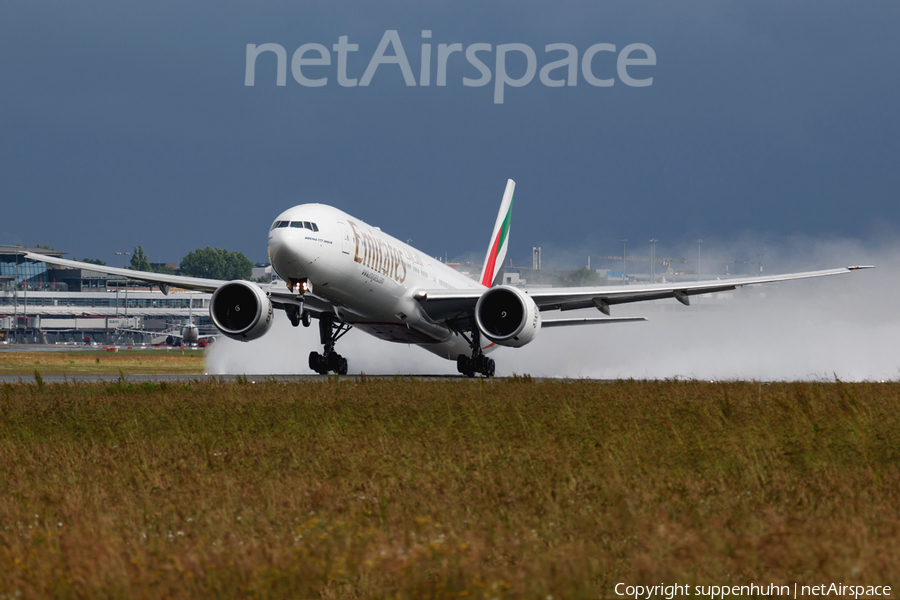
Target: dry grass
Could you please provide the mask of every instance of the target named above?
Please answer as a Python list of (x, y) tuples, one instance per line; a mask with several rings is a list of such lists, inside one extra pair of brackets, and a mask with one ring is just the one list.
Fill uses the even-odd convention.
[(30, 351), (6, 350), (0, 351), (0, 374), (31, 374), (36, 370), (45, 375), (110, 374), (157, 374), (161, 373), (184, 374), (199, 374), (204, 372), (205, 351), (193, 349), (185, 350), (173, 349), (171, 350), (124, 350), (114, 353), (103, 350), (61, 351)]
[(37, 384), (0, 387), (0, 595), (38, 597), (509, 598), (612, 598), (616, 582), (714, 584), (818, 582), (896, 584), (900, 566), (900, 384), (788, 384), (669, 382), (535, 382), (522, 378), (489, 382), (349, 381), (297, 384), (269, 382), (49, 386)]

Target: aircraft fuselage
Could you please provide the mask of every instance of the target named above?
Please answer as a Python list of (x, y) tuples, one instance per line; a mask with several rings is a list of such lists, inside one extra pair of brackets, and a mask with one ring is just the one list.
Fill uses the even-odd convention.
[(448, 289), (484, 289), (482, 285), (443, 263), (430, 257), (374, 227), (333, 207), (319, 204), (305, 204), (290, 208), (278, 216), (269, 232), (267, 247), (269, 260), (276, 273), (287, 282), (306, 281), (311, 285), (310, 294), (334, 304), (340, 318), (377, 337), (393, 342), (415, 344), (443, 357), (455, 360), (458, 355), (470, 353), (469, 343), (445, 324), (432, 322), (421, 309), (414, 295), (421, 290)]

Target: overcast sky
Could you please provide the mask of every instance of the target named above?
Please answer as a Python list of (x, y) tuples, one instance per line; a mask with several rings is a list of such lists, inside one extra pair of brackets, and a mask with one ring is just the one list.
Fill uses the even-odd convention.
[[(276, 214), (295, 203), (322, 202), (338, 207), (434, 255), (483, 254), (507, 178), (517, 180), (510, 253), (515, 263), (530, 263), (531, 246), (574, 250), (600, 255), (621, 252), (620, 237), (639, 246), (653, 236), (672, 251), (688, 249), (694, 239), (726, 240), (749, 235), (871, 239), (889, 237), (900, 223), (900, 43), (900, 2), (596, 2), (380, 2), (5, 2), (0, 5), (0, 205), (0, 243), (48, 244), (71, 255), (115, 261), (114, 252), (142, 245), (152, 261), (177, 262), (189, 251), (206, 245), (242, 251), (255, 262), (265, 260), (265, 235)], [(380, 64), (367, 86), (342, 87), (335, 45), (343, 35), (359, 49), (347, 55), (346, 77), (361, 80), (386, 31), (397, 31), (416, 83), (420, 83), (422, 43), (431, 44), (430, 86), (408, 86), (398, 64)], [(537, 59), (534, 79), (522, 87), (503, 86), (503, 104), (496, 103), (497, 45), (528, 44)], [(545, 52), (547, 44), (571, 44), (578, 50), (576, 86), (549, 87), (541, 82), (540, 68), (567, 55), (565, 51)], [(482, 75), (461, 51), (447, 58), (446, 86), (436, 84), (438, 44), (491, 44), (477, 55), (491, 72), (488, 86), (465, 86)], [(331, 65), (303, 65), (304, 77), (328, 79), (321, 87), (302, 86), (293, 76), (290, 60), (299, 46), (312, 43), (330, 50)], [(276, 86), (276, 55), (270, 52), (257, 57), (254, 86), (245, 86), (247, 45), (278, 44), (287, 51), (286, 85)], [(630, 78), (653, 81), (645, 87), (628, 86), (617, 71), (617, 54), (630, 44), (646, 44), (655, 56), (655, 64), (627, 66)], [(614, 44), (616, 52), (597, 52), (590, 74), (615, 81), (609, 88), (590, 85), (582, 69), (583, 52), (596, 44)], [(508, 51), (505, 68), (510, 79), (526, 75), (525, 53)], [(566, 79), (567, 67), (552, 71), (552, 79)]]

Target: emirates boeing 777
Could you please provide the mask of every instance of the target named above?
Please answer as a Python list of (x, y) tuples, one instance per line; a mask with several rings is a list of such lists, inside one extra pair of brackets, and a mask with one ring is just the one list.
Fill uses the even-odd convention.
[[(508, 180), (479, 281), (474, 280), (337, 208), (320, 204), (302, 204), (281, 212), (270, 227), (267, 245), (270, 264), (287, 285), (287, 291), (242, 280), (226, 281), (133, 271), (26, 253), (27, 258), (68, 267), (83, 268), (156, 284), (164, 294), (173, 286), (213, 293), (209, 306), (212, 322), (224, 336), (247, 342), (260, 338), (272, 327), (274, 309), (284, 310), (292, 325), (308, 327), (316, 318), (323, 351), (309, 354), (309, 368), (318, 373), (348, 373), (348, 361), (335, 350), (338, 340), (353, 326), (386, 341), (417, 345), (444, 358), (456, 361), (460, 374), (493, 376), (496, 363), (486, 355), (498, 346), (522, 347), (535, 339), (542, 328), (637, 321), (645, 319), (610, 317), (611, 307), (617, 304), (672, 298), (688, 306), (691, 295), (731, 290), (741, 286), (843, 274), (870, 267), (852, 267), (770, 276), (696, 282), (526, 290), (498, 283), (507, 251), (515, 182)], [(594, 307), (605, 317), (543, 319), (542, 313)]]

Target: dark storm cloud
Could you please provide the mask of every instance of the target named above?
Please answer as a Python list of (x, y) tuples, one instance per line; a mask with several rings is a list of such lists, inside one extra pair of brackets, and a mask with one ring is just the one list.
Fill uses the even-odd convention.
[[(896, 107), (900, 54), (894, 40), (900, 9), (895, 2), (619, 3), (578, 2), (551, 9), (542, 3), (455, 3), (437, 7), (418, 3), (152, 3), (29, 3), (5, 3), (0, 10), (0, 67), (4, 131), (0, 145), (4, 243), (47, 243), (75, 254), (110, 259), (111, 252), (142, 244), (153, 260), (175, 261), (196, 246), (224, 246), (263, 260), (265, 231), (276, 214), (291, 204), (313, 201), (332, 203), (434, 254), (482, 251), (507, 177), (518, 180), (511, 256), (525, 261), (532, 245), (587, 246), (599, 254), (616, 252), (618, 238), (664, 238), (674, 246), (704, 236), (724, 238), (746, 230), (860, 237), (897, 227), (900, 129)], [(639, 72), (654, 79), (651, 87), (592, 87), (580, 76), (576, 87), (548, 88), (536, 79), (523, 88), (506, 88), (503, 105), (494, 104), (494, 86), (464, 87), (460, 79), (479, 75), (465, 60), (449, 60), (447, 87), (425, 86), (407, 87), (396, 65), (381, 66), (369, 87), (339, 87), (333, 64), (316, 72), (330, 78), (323, 88), (302, 87), (288, 75), (285, 87), (274, 85), (275, 64), (260, 59), (255, 87), (244, 86), (246, 44), (277, 43), (290, 55), (304, 42), (330, 47), (346, 34), (360, 49), (348, 59), (348, 76), (360, 79), (385, 30), (398, 30), (413, 72), (418, 76), (422, 29), (432, 30), (432, 61), (440, 43), (529, 44), (543, 66), (545, 44), (570, 43), (581, 52), (595, 43), (650, 45), (658, 63)], [(596, 68), (615, 74), (615, 57), (597, 57)], [(525, 62), (510, 59), (510, 73), (521, 74)]]

